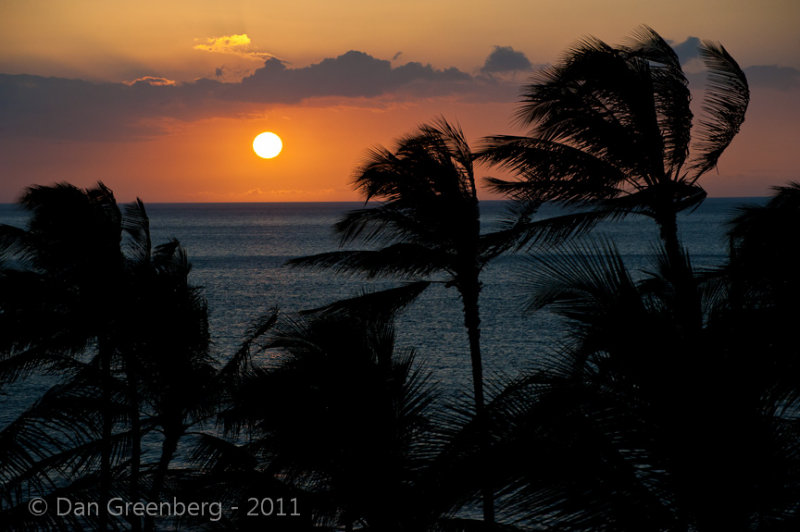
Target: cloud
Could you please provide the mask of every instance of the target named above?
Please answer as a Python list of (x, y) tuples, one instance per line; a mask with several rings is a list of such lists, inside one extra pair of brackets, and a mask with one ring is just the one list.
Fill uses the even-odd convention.
[(684, 41), (678, 44), (673, 44), (671, 40), (669, 43), (677, 55), (681, 64), (684, 65), (693, 59), (699, 58), (699, 48), (701, 44), (701, 40), (697, 37), (691, 36)]
[(7, 105), (0, 106), (0, 137), (22, 136), (79, 140), (116, 140), (121, 138), (144, 137), (162, 133), (161, 129), (152, 125), (152, 118), (164, 116), (161, 110), (172, 109), (168, 115), (174, 116), (178, 114), (180, 106), (182, 86), (165, 83), (150, 83), (142, 80), (125, 83), (96, 83), (88, 81), (27, 75), (0, 74), (0, 101)]
[(495, 46), (493, 52), (489, 55), (480, 71), (485, 74), (503, 73), (532, 70), (532, 64), (527, 58), (524, 53), (514, 50), (511, 46)]
[(501, 74), (511, 72), (518, 72), (532, 69), (533, 65), (523, 53), (516, 50), (509, 46), (495, 46), (492, 52), (486, 60), (481, 68), (481, 72), (485, 74)]
[[(743, 70), (751, 87), (761, 87), (779, 90), (790, 90), (800, 88), (800, 70), (790, 67), (785, 67), (774, 65), (755, 65), (743, 68)], [(678, 44), (673, 44), (670, 40), (670, 44), (677, 54), (684, 69), (689, 75), (690, 81), (698, 85), (704, 83), (706, 69), (700, 60), (700, 52), (701, 40), (697, 37), (690, 36), (684, 41)], [(691, 62), (690, 67), (686, 69), (686, 65)]]
[(800, 70), (789, 67), (782, 67), (774, 65), (757, 65), (743, 69), (751, 86), (758, 86), (781, 90), (790, 90), (800, 88)]
[(233, 53), (237, 54), (246, 50), (251, 41), (247, 34), (235, 34), (230, 36), (214, 37), (206, 39), (205, 43), (197, 44), (192, 48), (196, 50), (201, 50), (214, 53)]
[[(516, 102), (523, 79), (519, 79), (517, 68), (530, 68), (530, 63), (523, 54), (508, 47), (494, 47), (475, 76), (454, 68), (438, 68), (418, 62), (395, 63), (358, 51), (351, 51), (307, 66), (295, 68), (280, 59), (268, 57), (248, 76), (234, 82), (210, 77), (187, 83), (176, 83), (167, 77), (145, 76), (121, 83), (97, 83), (84, 80), (22, 75), (0, 74), (0, 137), (30, 137), (56, 139), (114, 141), (151, 138), (169, 131), (176, 122), (251, 113), (254, 107), (296, 103), (311, 99), (342, 98), (356, 99), (371, 106), (370, 98), (380, 97), (384, 101), (407, 102), (425, 98), (437, 98), (473, 102)], [(772, 65), (757, 65), (744, 69), (752, 87), (766, 87), (783, 91), (800, 91), (800, 70)], [(689, 72), (692, 89), (701, 89), (705, 80), (704, 72)], [(215, 76), (221, 79), (227, 72), (227, 67), (220, 67)], [(694, 38), (690, 37), (677, 47), (687, 48)], [(219, 46), (229, 46), (237, 41), (220, 41)]]
[(437, 70), (430, 66), (412, 62), (393, 68), (390, 61), (378, 59), (360, 51), (350, 51), (335, 58), (330, 58), (303, 68), (289, 68), (283, 61), (273, 58), (267, 60), (262, 68), (242, 80), (241, 84), (231, 90), (229, 97), (251, 101), (270, 101), (295, 102), (306, 98), (324, 96), (371, 97), (399, 89), (412, 83), (422, 81), (437, 85), (441, 93), (452, 92), (454, 84), (471, 81), (471, 76), (454, 68)]
[[(758, 89), (769, 89), (785, 92), (800, 91), (800, 70), (792, 67), (786, 67), (774, 65), (755, 65), (743, 68), (743, 70), (751, 90)], [(694, 90), (700, 90), (707, 82), (707, 71), (704, 67), (702, 70), (687, 72), (687, 77), (690, 87)]]
[[(217, 116), (231, 116), (248, 110), (252, 104), (290, 104), (313, 98), (367, 98), (388, 96), (400, 101), (418, 98), (453, 97), (471, 101), (515, 101), (520, 84), (499, 77), (473, 76), (453, 67), (441, 69), (417, 62), (409, 62), (395, 66), (390, 62), (359, 51), (350, 51), (305, 67), (291, 68), (285, 61), (272, 57), (264, 59), (261, 67), (239, 81), (227, 82), (220, 79), (203, 78), (189, 83), (177, 83), (165, 77), (145, 76), (122, 83), (95, 83), (91, 81), (23, 75), (0, 74), (0, 137), (26, 136), (81, 140), (114, 140), (150, 137), (164, 133), (174, 120), (192, 120)], [(497, 47), (486, 62), (492, 68), (505, 69), (529, 63), (519, 60), (520, 53)], [(234, 49), (247, 45), (243, 36), (228, 36), (203, 44), (211, 50)], [(222, 66), (215, 74), (217, 78), (226, 73)], [(509, 51), (517, 63), (508, 63)]]
[[(219, 54), (233, 55), (240, 57), (257, 60), (263, 60), (264, 58), (275, 57), (271, 53), (264, 51), (255, 49), (251, 46), (252, 42), (247, 34), (235, 34), (226, 36), (207, 38), (204, 42), (194, 45), (192, 49)], [(194, 39), (198, 41), (201, 39)]]
[(177, 84), (176, 81), (161, 77), (148, 76), (144, 76), (131, 81), (125, 81), (123, 82), (125, 85), (132, 86), (139, 84), (154, 86), (174, 86)]

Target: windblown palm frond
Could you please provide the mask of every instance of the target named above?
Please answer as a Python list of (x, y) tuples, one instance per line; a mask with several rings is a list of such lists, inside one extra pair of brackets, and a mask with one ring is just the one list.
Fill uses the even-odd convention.
[(122, 228), (130, 237), (128, 244), (129, 251), (128, 256), (136, 263), (149, 263), (152, 251), (152, 240), (151, 242), (149, 219), (144, 204), (141, 199), (137, 198), (136, 202), (126, 206), (122, 220)]
[(692, 181), (696, 181), (701, 175), (715, 167), (721, 154), (730, 144), (744, 121), (750, 95), (746, 76), (737, 63), (724, 47), (716, 43), (705, 40), (699, 50), (709, 72), (708, 85), (703, 103), (703, 110), (706, 115), (695, 134), (696, 142)]
[(417, 281), (400, 286), (376, 292), (366, 292), (359, 296), (334, 302), (323, 307), (301, 311), (301, 315), (353, 315), (367, 318), (371, 316), (378, 319), (391, 319), (399, 311), (411, 303), (431, 284), (426, 281)]
[(441, 250), (433, 249), (413, 243), (397, 243), (378, 250), (354, 250), (329, 252), (292, 259), (288, 261), (286, 265), (330, 269), (342, 274), (364, 274), (369, 278), (384, 276), (397, 276), (412, 279), (438, 272), (447, 271), (453, 266), (451, 257)]
[[(568, 51), (561, 62), (542, 71), (524, 90), (518, 114), (519, 121), (532, 129), (527, 137), (496, 136), (487, 138), (478, 158), (517, 172), (517, 180), (490, 179), (490, 187), (515, 199), (565, 204), (607, 215), (615, 213), (641, 213), (655, 219), (671, 261), (680, 262), (676, 213), (698, 204), (706, 195), (695, 181), (713, 167), (742, 125), (749, 100), (747, 81), (733, 58), (721, 46), (704, 41), (701, 52), (710, 73), (702, 119), (693, 134), (688, 83), (674, 51), (654, 30), (645, 26), (634, 33), (629, 43), (615, 48), (595, 38), (587, 38)], [(586, 217), (575, 215), (575, 226), (583, 229)], [(629, 201), (613, 202), (626, 197)]]

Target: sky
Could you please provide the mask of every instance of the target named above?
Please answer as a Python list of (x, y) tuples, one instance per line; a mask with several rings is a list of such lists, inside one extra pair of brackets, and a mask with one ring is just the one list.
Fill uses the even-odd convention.
[[(146, 202), (340, 201), (359, 200), (351, 185), (354, 171), (374, 145), (392, 146), (396, 139), (441, 116), (461, 125), (472, 146), (478, 146), (483, 136), (525, 132), (513, 120), (521, 88), (538, 68), (557, 62), (572, 45), (591, 34), (613, 45), (622, 43), (643, 23), (653, 28), (677, 49), (692, 83), (703, 78), (695, 50), (699, 39), (721, 42), (747, 73), (752, 98), (742, 130), (712, 171), (700, 181), (711, 196), (759, 196), (800, 177), (800, 3), (795, 0), (693, 0), (659, 1), (535, 0), (275, 1), (237, 0), (0, 0), (0, 202), (15, 202), (26, 186), (67, 181), (83, 187), (103, 180), (122, 202), (139, 197)], [(252, 139), (263, 130), (281, 135), (285, 150), (275, 159), (260, 159), (251, 148)], [(499, 175), (497, 168), (478, 167), (479, 177)], [(694, 95), (695, 105), (703, 98), (700, 90)]]

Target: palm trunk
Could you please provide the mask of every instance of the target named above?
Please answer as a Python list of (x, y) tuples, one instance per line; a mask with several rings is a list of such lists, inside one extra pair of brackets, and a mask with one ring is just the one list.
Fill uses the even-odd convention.
[(661, 240), (663, 242), (670, 267), (675, 272), (683, 260), (678, 235), (677, 218), (674, 210), (668, 210), (668, 212), (657, 214), (656, 221), (659, 227)]
[(112, 385), (111, 364), (112, 354), (107, 341), (101, 338), (98, 342), (101, 378), (102, 416), (100, 480), (100, 507), (98, 529), (102, 531), (108, 530), (108, 514), (105, 510), (108, 505), (111, 487), (111, 461), (113, 417), (111, 409), (111, 389)]
[(489, 460), (489, 437), (483, 385), (483, 373), (480, 343), (480, 327), (479, 300), (480, 284), (476, 275), (465, 285), (460, 286), (464, 312), (464, 323), (468, 333), (472, 372), (476, 417), (476, 425), (478, 433), (480, 452), (483, 459), (479, 472), (482, 496), (482, 505), (484, 522), (492, 525), (495, 521), (493, 490), (491, 486)]
[[(129, 492), (130, 501), (135, 502), (139, 501), (139, 489), (141, 462), (141, 421), (139, 415), (139, 406), (136, 373), (136, 369), (131, 370), (129, 366), (128, 377), (128, 404), (131, 427), (131, 454)], [(137, 516), (131, 515), (130, 519), (131, 529), (134, 532), (141, 531), (142, 525), (141, 519)]]
[(702, 326), (702, 310), (691, 271), (687, 270), (678, 235), (677, 218), (676, 212), (671, 207), (656, 215), (656, 221), (660, 230), (660, 235), (665, 248), (668, 264), (668, 276), (676, 291), (675, 301), (677, 316), (687, 331), (698, 328)]
[[(151, 489), (149, 496), (149, 501), (158, 501), (160, 499), (169, 465), (176, 450), (182, 431), (173, 429), (167, 429), (165, 426), (165, 436), (162, 445), (162, 450), (158, 465), (153, 478)], [(152, 516), (146, 517), (146, 530), (154, 530), (154, 520)]]

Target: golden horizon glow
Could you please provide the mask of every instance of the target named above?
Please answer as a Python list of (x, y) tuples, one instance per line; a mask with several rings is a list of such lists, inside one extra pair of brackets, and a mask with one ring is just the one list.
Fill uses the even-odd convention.
[(260, 157), (266, 159), (271, 159), (279, 155), (282, 150), (283, 144), (281, 139), (277, 134), (270, 132), (263, 132), (255, 137), (253, 141), (253, 151)]

